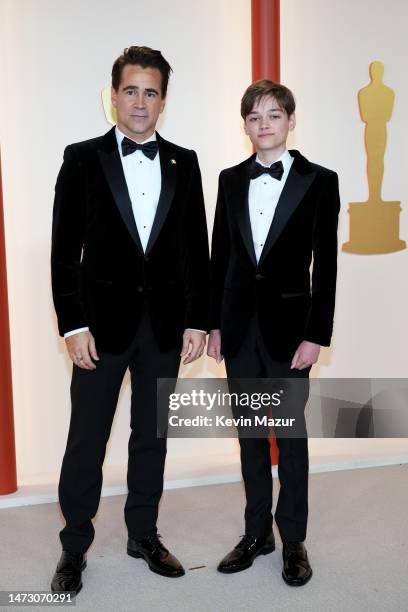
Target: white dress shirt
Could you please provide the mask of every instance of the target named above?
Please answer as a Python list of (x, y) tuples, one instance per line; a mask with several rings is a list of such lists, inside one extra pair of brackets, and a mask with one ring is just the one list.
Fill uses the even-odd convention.
[[(116, 125), (115, 132), (120, 156), (134, 216), (137, 228), (144, 252), (145, 252), (152, 227), (156, 212), (161, 190), (161, 172), (159, 150), (153, 160), (149, 159), (140, 149), (126, 156), (122, 155), (121, 142), (125, 136)], [(156, 141), (156, 133), (154, 132), (149, 138), (139, 144), (142, 144), (151, 141)]]
[[(280, 181), (267, 174), (264, 174), (256, 178), (250, 180), (249, 193), (249, 215), (253, 241), (256, 258), (258, 263), (275, 213), (276, 207), (294, 159), (286, 149), (285, 151), (276, 161), (282, 161), (284, 171)], [(256, 161), (265, 167), (269, 167), (262, 163), (257, 154)]]
[[(153, 160), (149, 159), (141, 150), (137, 150), (123, 157), (121, 143), (125, 136), (116, 125), (115, 132), (117, 142), (128, 191), (137, 228), (144, 252), (147, 246), (154, 220), (159, 200), (161, 189), (161, 171), (159, 150)], [(65, 338), (80, 332), (89, 330), (89, 327), (83, 327), (68, 332), (64, 334)], [(141, 144), (151, 141), (156, 141), (156, 131), (149, 138), (140, 143)], [(204, 330), (192, 330), (204, 332)]]

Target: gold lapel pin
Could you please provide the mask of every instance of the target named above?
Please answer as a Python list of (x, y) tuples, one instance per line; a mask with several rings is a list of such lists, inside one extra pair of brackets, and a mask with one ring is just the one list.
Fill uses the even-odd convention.
[(173, 158), (171, 158), (170, 161), (171, 164), (175, 165), (177, 163), (175, 159)]

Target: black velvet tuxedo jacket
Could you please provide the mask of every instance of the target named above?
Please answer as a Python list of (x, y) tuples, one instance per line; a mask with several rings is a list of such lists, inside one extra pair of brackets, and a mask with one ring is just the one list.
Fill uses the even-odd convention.
[[(236, 166), (222, 171), (219, 178), (218, 197), (213, 231), (211, 264), (212, 272), (211, 329), (221, 329), (221, 353), (227, 357), (235, 355), (243, 342), (251, 316), (257, 312), (264, 341), (272, 357), (279, 361), (291, 360), (300, 342), (305, 339), (328, 347), (331, 338), (334, 312), (337, 264), (337, 234), (338, 214), (340, 205), (337, 173), (310, 162), (297, 151), (292, 150), (293, 162), (276, 209), (260, 259), (257, 264), (254, 249), (249, 214), (248, 198), (251, 165), (256, 154)], [(310, 279), (310, 267), (313, 258), (313, 271)]]
[(156, 339), (161, 350), (169, 350), (181, 346), (184, 328), (208, 329), (209, 264), (208, 239), (200, 171), (195, 152), (170, 143), (157, 135), (160, 158), (162, 183), (158, 206), (145, 254), (140, 241), (113, 128), (105, 136), (70, 145), (65, 150), (63, 163), (56, 182), (53, 218), (51, 266), (53, 296), (60, 334), (88, 325), (95, 338), (97, 349), (115, 354), (124, 351), (134, 338), (145, 299), (148, 306)]

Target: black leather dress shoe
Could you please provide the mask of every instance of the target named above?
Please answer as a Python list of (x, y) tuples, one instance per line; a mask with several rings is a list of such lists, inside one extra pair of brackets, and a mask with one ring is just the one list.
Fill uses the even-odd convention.
[(271, 553), (275, 550), (275, 542), (273, 532), (267, 536), (260, 537), (256, 537), (245, 534), (235, 548), (222, 559), (217, 568), (221, 573), (232, 573), (241, 571), (250, 567), (257, 556), (261, 554), (265, 555)]
[(163, 576), (172, 577), (178, 577), (186, 574), (184, 569), (176, 557), (169, 552), (159, 540), (159, 535), (155, 534), (148, 537), (138, 540), (128, 537), (127, 550), (128, 555), (137, 558), (144, 558), (148, 564), (149, 568), (154, 572)]
[(54, 592), (73, 592), (76, 594), (81, 590), (82, 584), (81, 575), (86, 566), (86, 557), (85, 553), (63, 551), (59, 561), (51, 583), (51, 590)]
[(289, 586), (301, 586), (309, 581), (313, 573), (307, 557), (307, 552), (302, 542), (287, 542), (283, 541), (283, 560), (284, 564), (282, 574), (283, 579)]

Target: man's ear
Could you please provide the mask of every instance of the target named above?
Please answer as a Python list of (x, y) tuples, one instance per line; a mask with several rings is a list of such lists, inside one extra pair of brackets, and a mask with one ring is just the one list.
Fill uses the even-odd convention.
[(111, 99), (112, 105), (115, 109), (117, 105), (117, 91), (113, 88), (115, 87), (111, 86)]
[(248, 135), (247, 124), (246, 126), (246, 121), (244, 118), (244, 123), (243, 125), (245, 134)]
[(296, 119), (295, 112), (293, 112), (290, 116), (288, 120), (289, 122), (289, 130), (291, 131), (295, 129), (296, 123)]
[(163, 98), (161, 102), (160, 111), (160, 113), (162, 113), (165, 107), (166, 99), (167, 98)]

